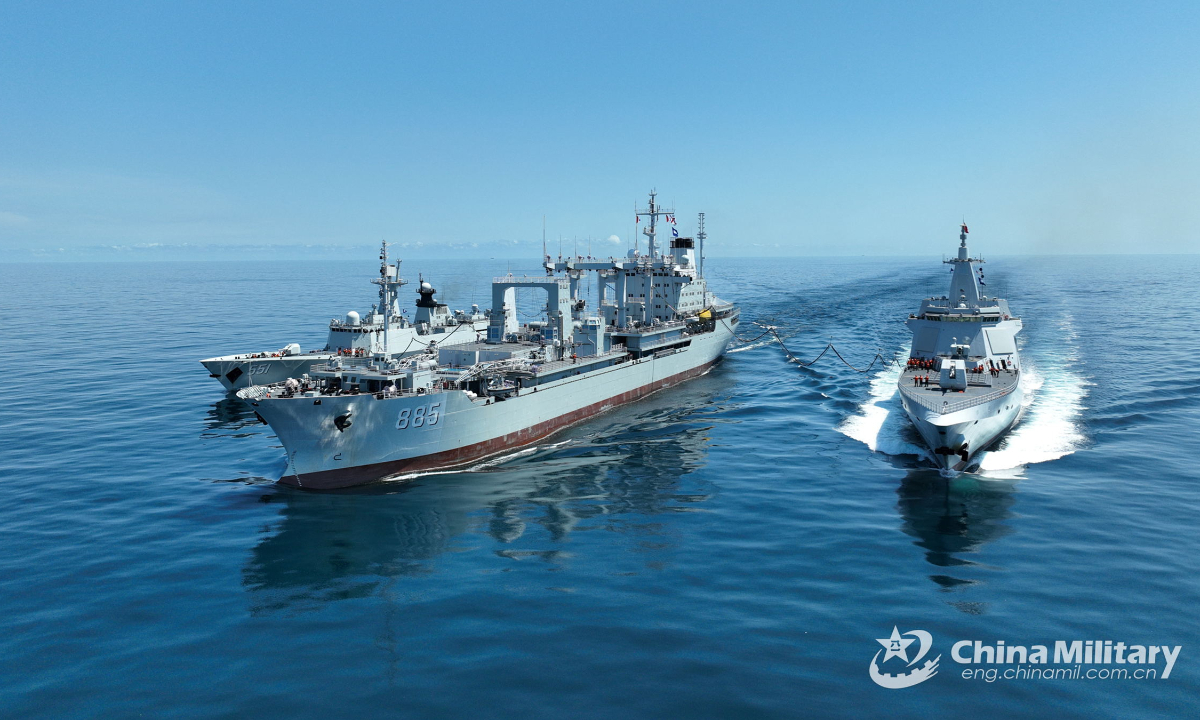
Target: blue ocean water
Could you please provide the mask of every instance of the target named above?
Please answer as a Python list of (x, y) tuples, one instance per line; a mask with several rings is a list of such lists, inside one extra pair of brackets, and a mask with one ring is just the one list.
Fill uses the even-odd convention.
[[(1194, 362), (1200, 307), (1194, 292), (1200, 257), (1001, 258), (988, 265), (990, 288), (1004, 290), (1025, 322), (1023, 353), (1037, 388), (1020, 427), (973, 474), (947, 480), (927, 465), (891, 391), (893, 369), (859, 374), (827, 358), (809, 370), (788, 363), (775, 344), (741, 345), (705, 377), (578, 425), (536, 448), (467, 472), (437, 474), (345, 492), (317, 494), (276, 486), (284, 455), (272, 434), (207, 376), (197, 359), (228, 352), (322, 345), (327, 318), (371, 304), (370, 263), (184, 263), (0, 265), (0, 311), (8, 330), (0, 354), (8, 373), (0, 392), (0, 530), (0, 715), (7, 717), (732, 717), (1120, 716), (1192, 716), (1198, 695), (1200, 552), (1196, 447), (1200, 447), (1200, 370)], [(926, 294), (942, 293), (947, 274), (936, 258), (710, 260), (708, 270), (718, 294), (743, 304), (745, 318), (777, 325), (793, 353), (812, 358), (831, 338), (852, 362), (903, 352), (909, 336), (902, 321)], [(1184, 647), (1169, 680), (965, 681), (949, 650), (957, 638), (1031, 645), (1086, 638)], [(872, 683), (867, 666), (894, 626), (931, 632), (942, 672), (920, 686), (890, 691)], [(482, 261), (418, 263), (454, 308), (487, 301), (489, 277), (525, 265)]]

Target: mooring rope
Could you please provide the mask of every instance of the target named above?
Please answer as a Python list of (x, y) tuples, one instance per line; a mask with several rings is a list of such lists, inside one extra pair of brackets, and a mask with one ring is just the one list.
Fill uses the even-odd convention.
[(886, 358), (881, 352), (877, 352), (867, 367), (861, 369), (850, 363), (830, 341), (815, 358), (806, 362), (794, 354), (786, 345), (774, 326), (758, 325), (765, 329), (761, 334), (751, 339), (740, 338), (733, 329), (726, 323), (735, 339), (746, 344), (752, 343), (768, 335), (773, 335), (773, 341), (779, 344), (789, 361), (806, 368), (815, 364), (828, 352), (832, 350), (838, 359), (849, 368), (858, 373), (865, 373), (870, 371), (876, 363), (880, 362), (885, 365), (892, 361), (900, 368), (900, 363), (893, 358)]

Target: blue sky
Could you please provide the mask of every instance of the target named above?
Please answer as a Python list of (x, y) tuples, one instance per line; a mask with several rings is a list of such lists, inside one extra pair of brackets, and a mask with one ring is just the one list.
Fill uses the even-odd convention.
[(0, 15), (0, 253), (10, 258), (84, 256), (104, 247), (158, 247), (160, 257), (184, 247), (223, 256), (220, 246), (370, 246), (387, 237), (413, 254), (535, 255), (545, 214), (549, 235), (629, 247), (633, 203), (655, 186), (689, 232), (697, 210), (707, 212), (712, 255), (940, 254), (954, 245), (957, 221), (966, 216), (977, 244), (992, 253), (1196, 252), (1200, 245), (1200, 3), (481, 3), (48, 3), (7, 1)]

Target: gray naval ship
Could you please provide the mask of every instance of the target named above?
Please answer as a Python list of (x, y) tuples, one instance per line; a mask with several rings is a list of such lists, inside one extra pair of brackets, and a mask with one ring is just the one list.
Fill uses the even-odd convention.
[[(625, 258), (544, 257), (545, 276), (509, 276), (494, 278), (486, 340), (450, 346), (443, 344), (407, 359), (376, 353), (364, 358), (338, 357), (314, 367), (302, 378), (245, 388), (237, 392), (275, 432), (287, 453), (287, 467), (279, 482), (305, 488), (329, 489), (369, 483), (396, 474), (460, 466), (532, 443), (570, 425), (706, 372), (721, 359), (739, 321), (739, 309), (708, 292), (703, 266), (703, 213), (695, 238), (678, 237), (673, 211), (657, 205), (652, 191), (648, 207), (636, 212), (647, 220), (648, 255), (631, 251)], [(543, 290), (547, 301), (540, 319), (518, 324), (515, 289)], [(666, 252), (660, 251), (657, 235), (662, 217), (670, 222), (672, 238)], [(590, 308), (582, 293), (594, 275), (597, 305)]]
[(922, 300), (920, 311), (906, 320), (913, 333), (912, 349), (907, 365), (899, 380), (900, 397), (907, 413), (945, 471), (966, 471), (980, 452), (988, 448), (1020, 419), (1025, 394), (1022, 369), (1015, 338), (1022, 328), (1021, 319), (1011, 316), (1007, 300), (980, 294), (985, 285), (981, 259), (970, 257), (966, 242), (968, 229), (963, 223), (957, 257), (944, 261), (953, 267), (949, 295)]
[(409, 283), (400, 277), (400, 261), (389, 263), (386, 241), (380, 251), (380, 275), (371, 282), (379, 286), (379, 302), (364, 316), (355, 311), (348, 312), (344, 319), (331, 319), (325, 348), (304, 353), (298, 344), (292, 343), (277, 351), (239, 354), (209, 358), (201, 361), (212, 377), (220, 381), (228, 391), (259, 384), (269, 384), (300, 377), (311, 370), (313, 365), (323, 364), (342, 356), (368, 356), (380, 353), (402, 357), (423, 352), (428, 348), (476, 341), (487, 328), (487, 317), (473, 305), (470, 313), (449, 310), (446, 305), (435, 300), (436, 289), (421, 278), (417, 290), (416, 312), (412, 322), (406, 318), (399, 307), (399, 289)]

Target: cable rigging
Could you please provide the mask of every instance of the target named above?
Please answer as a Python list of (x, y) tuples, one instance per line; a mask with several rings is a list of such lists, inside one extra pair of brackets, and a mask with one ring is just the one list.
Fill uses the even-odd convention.
[[(892, 358), (888, 358), (878, 351), (867, 366), (861, 369), (850, 363), (830, 341), (815, 358), (809, 361), (804, 361), (792, 352), (786, 345), (775, 326), (764, 325), (754, 322), (756, 326), (763, 328), (763, 332), (753, 338), (747, 339), (740, 337), (726, 322), (726, 326), (733, 334), (735, 339), (744, 344), (751, 344), (768, 335), (772, 336), (774, 342), (779, 344), (789, 361), (805, 368), (810, 367), (820, 360), (827, 352), (832, 351), (840, 361), (852, 370), (860, 374), (868, 372), (879, 362), (883, 364), (894, 363), (900, 368), (899, 362)], [(724, 318), (721, 323), (725, 323)]]

